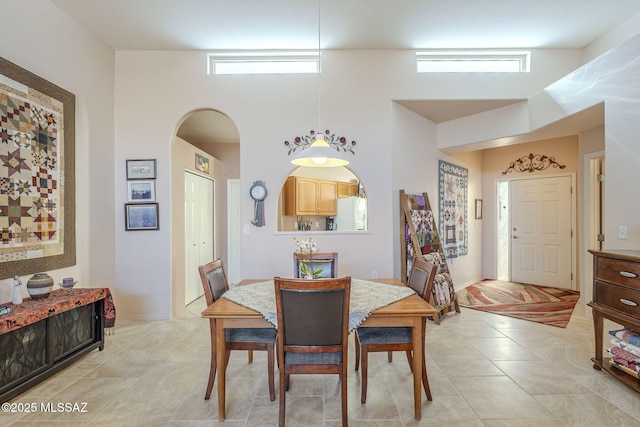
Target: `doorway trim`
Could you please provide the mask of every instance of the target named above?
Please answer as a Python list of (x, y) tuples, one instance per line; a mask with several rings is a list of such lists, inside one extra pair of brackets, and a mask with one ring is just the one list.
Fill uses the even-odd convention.
[(238, 283), (242, 278), (242, 248), (241, 244), (242, 238), (242, 224), (240, 212), (241, 206), (241, 179), (227, 179), (227, 240), (228, 244), (227, 253), (227, 272), (229, 283)]
[[(501, 205), (498, 195), (498, 187), (500, 183), (506, 182), (509, 184), (508, 189), (508, 197), (510, 201), (511, 181), (542, 178), (552, 178), (569, 176), (571, 180), (571, 227), (572, 231), (571, 242), (572, 249), (571, 260), (571, 290), (577, 290), (577, 229), (577, 203), (576, 172), (565, 172), (567, 173), (548, 174), (544, 174), (531, 177), (518, 177), (520, 176), (496, 178), (493, 188), (495, 199), (495, 206), (498, 213)], [(507, 260), (509, 281), (511, 279), (511, 272), (512, 250), (511, 240), (509, 236), (511, 228), (511, 212), (508, 213), (508, 224), (506, 232), (506, 236), (501, 235), (501, 231), (499, 225), (499, 214), (494, 217), (494, 226), (495, 234), (494, 239), (495, 243), (494, 252), (494, 270), (498, 277), (500, 271), (499, 246), (502, 242), (507, 245), (508, 261)]]
[[(604, 167), (605, 150), (601, 150), (596, 152), (585, 154), (583, 158), (583, 200), (582, 204), (584, 213), (582, 230), (581, 249), (582, 272), (581, 279), (581, 294), (582, 306), (591, 298), (593, 290), (593, 257), (586, 252), (593, 247), (593, 243), (597, 240), (596, 231), (592, 223), (599, 203), (604, 207), (604, 202), (605, 196), (604, 191), (599, 196), (593, 184), (597, 182), (597, 174), (600, 172), (594, 168), (594, 161), (599, 158), (603, 158), (603, 169)], [(603, 210), (601, 220), (604, 225), (605, 214)], [(591, 313), (591, 310), (586, 310), (585, 313)], [(601, 172), (605, 174), (606, 170)]]

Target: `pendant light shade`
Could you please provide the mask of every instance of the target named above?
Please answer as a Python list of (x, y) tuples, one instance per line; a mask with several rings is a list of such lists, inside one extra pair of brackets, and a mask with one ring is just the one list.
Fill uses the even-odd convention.
[(319, 133), (315, 137), (315, 141), (307, 148), (298, 153), (292, 158), (291, 163), (298, 166), (313, 167), (334, 167), (345, 166), (349, 164), (349, 161), (344, 158), (340, 152), (330, 146), (325, 140), (323, 135)]

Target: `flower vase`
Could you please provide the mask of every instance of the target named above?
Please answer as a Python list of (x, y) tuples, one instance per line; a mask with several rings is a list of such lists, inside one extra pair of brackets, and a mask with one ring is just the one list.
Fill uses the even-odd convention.
[(37, 273), (28, 280), (27, 284), (27, 288), (28, 292), (32, 299), (42, 299), (48, 297), (53, 287), (54, 282), (52, 278), (46, 273)]

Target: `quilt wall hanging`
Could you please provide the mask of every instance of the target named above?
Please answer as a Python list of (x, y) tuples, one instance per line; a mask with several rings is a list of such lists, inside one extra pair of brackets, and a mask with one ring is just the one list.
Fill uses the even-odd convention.
[(75, 111), (75, 95), (0, 57), (0, 280), (17, 275), (25, 275), (75, 265), (75, 138), (74, 133)]
[(463, 167), (440, 160), (439, 163), (439, 222), (441, 230), (441, 239), (444, 254), (446, 258), (454, 258), (468, 254), (468, 223), (467, 210), (468, 188), (468, 169)]

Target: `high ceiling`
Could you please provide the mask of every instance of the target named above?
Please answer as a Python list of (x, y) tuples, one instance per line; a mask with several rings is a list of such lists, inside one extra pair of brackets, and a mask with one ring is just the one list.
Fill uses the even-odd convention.
[[(319, 45), (323, 49), (519, 48), (582, 48), (640, 11), (639, 0), (390, 0), (94, 0), (50, 0), (114, 50), (211, 50), (244, 49), (317, 49)], [(406, 107), (436, 123), (503, 106), (518, 100), (466, 100), (434, 101), (402, 101)], [(185, 123), (185, 133), (210, 135), (209, 130), (201, 128), (211, 120), (200, 120), (196, 123)], [(232, 136), (227, 133), (218, 142), (227, 142)], [(223, 121), (226, 116), (215, 116)]]
[(111, 47), (118, 50), (249, 49), (317, 49), (319, 37), (322, 49), (363, 49), (478, 48), (581, 48), (633, 15), (640, 12), (640, 1), (635, 0), (388, 0), (81, 0), (50, 0)]

